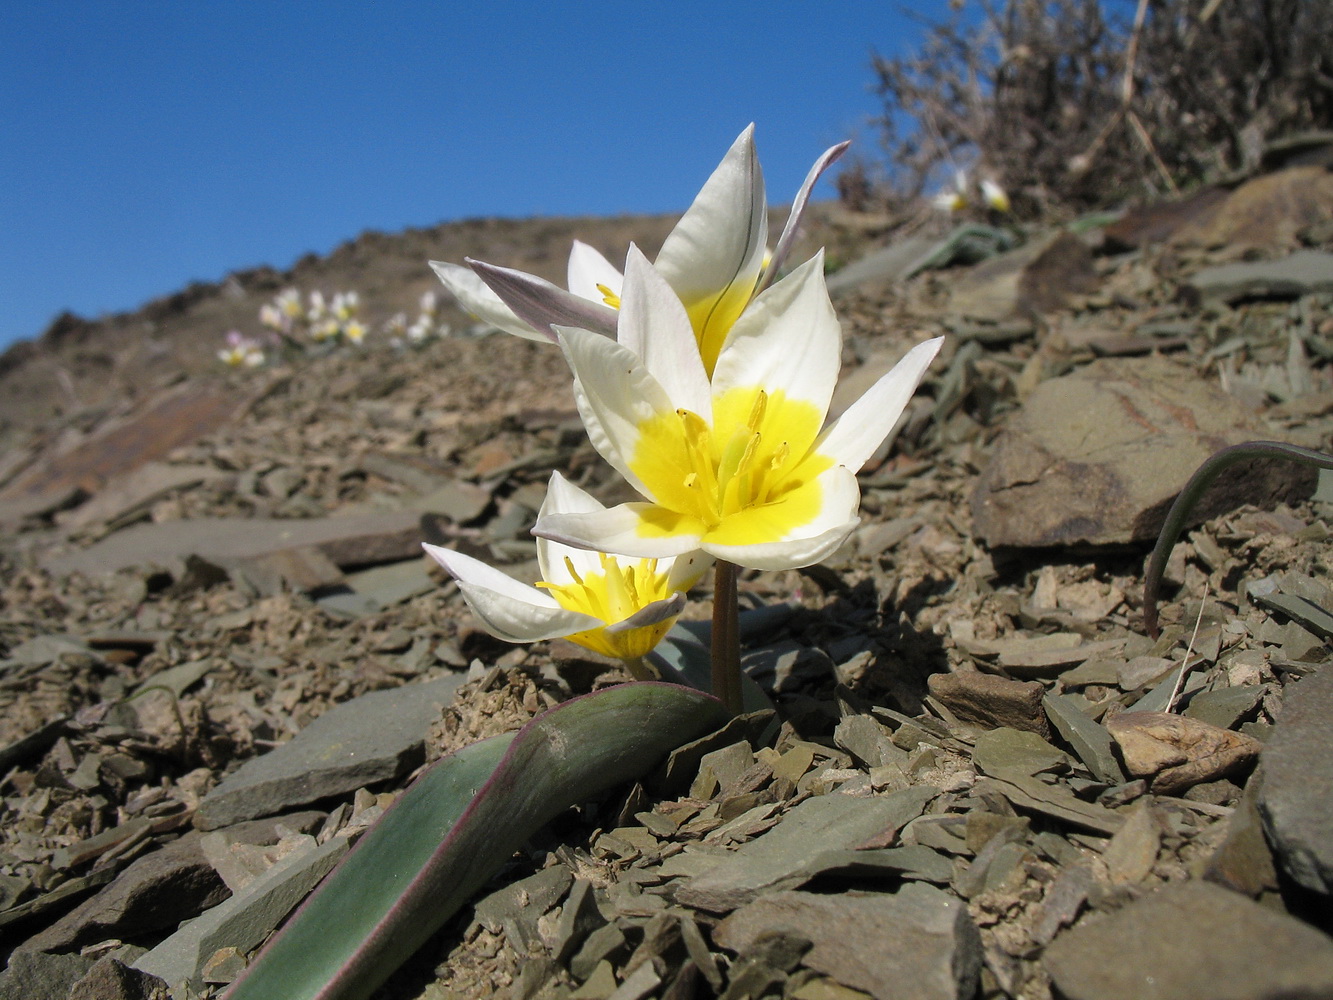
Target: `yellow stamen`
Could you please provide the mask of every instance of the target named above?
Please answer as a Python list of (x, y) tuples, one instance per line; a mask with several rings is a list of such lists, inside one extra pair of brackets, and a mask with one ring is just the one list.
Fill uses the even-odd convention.
[(595, 287), (603, 296), (603, 300), (606, 305), (618, 310), (621, 306), (621, 299), (619, 295), (612, 291), (609, 286), (599, 283)]
[(832, 465), (831, 460), (811, 450), (820, 430), (820, 413), (810, 402), (788, 399), (783, 391), (754, 388), (732, 388), (714, 398), (712, 427), (696, 414), (683, 409), (657, 415), (639, 425), (640, 439), (631, 466), (661, 507), (685, 520), (645, 521), (642, 532), (671, 532), (674, 523), (683, 530), (702, 530), (710, 538), (739, 538), (727, 545), (779, 540), (818, 514), (821, 505), (819, 489), (813, 480)]
[[(657, 572), (657, 560), (640, 558), (622, 566), (615, 556), (599, 553), (602, 571), (578, 575), (568, 555), (564, 562), (574, 581), (570, 583), (537, 582), (537, 587), (547, 590), (563, 608), (592, 616), (609, 625), (623, 621), (649, 605), (672, 597), (667, 572)], [(624, 659), (633, 659), (648, 655), (674, 623), (674, 618), (609, 635), (603, 627), (568, 635), (569, 640), (601, 654)]]

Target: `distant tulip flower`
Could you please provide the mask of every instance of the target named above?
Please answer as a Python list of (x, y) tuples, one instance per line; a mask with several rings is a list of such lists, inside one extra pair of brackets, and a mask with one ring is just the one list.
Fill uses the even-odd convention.
[(983, 200), (988, 207), (998, 212), (1007, 213), (1011, 210), (1010, 200), (1006, 192), (995, 182), (989, 179), (982, 179), (980, 185)]
[(831, 425), (823, 426), (841, 363), (841, 332), (823, 280), (823, 251), (757, 297), (732, 326), (709, 379), (687, 308), (657, 269), (632, 247), (623, 289), (618, 343), (578, 328), (560, 328), (559, 340), (575, 376), (575, 399), (592, 444), (644, 499), (599, 512), (547, 512), (539, 518), (533, 533), (568, 545), (644, 558), (678, 556), (698, 549), (723, 562), (759, 569), (797, 568), (823, 560), (843, 542), (857, 522), (860, 493), (855, 474), (892, 429), (942, 343), (939, 338), (920, 344)]
[(226, 335), (227, 347), (217, 352), (219, 359), (230, 367), (258, 367), (265, 362), (265, 354), (258, 342), (246, 337), (238, 331), (232, 330)]
[[(575, 548), (538, 538), (537, 553), (542, 580), (534, 586), (525, 585), (481, 561), (443, 547), (425, 544), (423, 549), (456, 579), (464, 598), (487, 632), (508, 642), (527, 642), (562, 637), (599, 653), (625, 660), (633, 669), (643, 670), (638, 661), (653, 649), (670, 628), (685, 604), (684, 591), (706, 570), (708, 561), (701, 553), (682, 554), (680, 559), (629, 559)], [(606, 510), (596, 499), (553, 472), (546, 498), (539, 515), (580, 514), (596, 517)]]

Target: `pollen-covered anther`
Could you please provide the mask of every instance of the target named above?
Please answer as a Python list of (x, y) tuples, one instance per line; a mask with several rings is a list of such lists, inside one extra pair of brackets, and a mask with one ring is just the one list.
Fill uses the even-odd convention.
[(598, 282), (595, 287), (602, 294), (604, 303), (611, 308), (619, 310), (621, 306), (621, 298), (608, 286)]

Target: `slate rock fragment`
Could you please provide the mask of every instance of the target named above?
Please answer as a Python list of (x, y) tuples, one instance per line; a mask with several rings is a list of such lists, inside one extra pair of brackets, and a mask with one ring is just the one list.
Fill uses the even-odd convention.
[(845, 985), (888, 1000), (960, 1000), (974, 995), (981, 962), (981, 941), (964, 902), (934, 887), (912, 884), (893, 894), (849, 892), (832, 896), (793, 891), (770, 893), (734, 912), (716, 927), (713, 938), (722, 946), (741, 953), (751, 952), (763, 937), (777, 935), (808, 940), (811, 945), (800, 963)]
[(1022, 682), (973, 670), (954, 673), (942, 673), (930, 675), (927, 682), (931, 693), (961, 720), (988, 729), (1004, 727), (1034, 733), (1045, 739), (1050, 739), (1051, 731), (1042, 707), (1045, 687), (1038, 681)]
[(678, 903), (713, 912), (725, 912), (747, 903), (764, 892), (798, 886), (829, 866), (841, 867), (847, 863), (846, 851), (897, 830), (921, 813), (935, 793), (935, 788), (917, 786), (867, 800), (835, 793), (811, 798), (798, 804), (772, 829), (744, 845), (706, 871), (685, 881), (674, 895)]
[(1172, 883), (1108, 915), (1089, 915), (1055, 939), (1042, 957), (1059, 995), (1070, 1000), (1262, 1000), (1333, 996), (1333, 941), (1297, 919), (1269, 909), (1238, 894), (1203, 881)]
[(72, 987), (94, 965), (94, 959), (79, 955), (59, 955), (36, 951), (20, 950), (11, 955), (6, 969), (0, 973), (0, 1000), (68, 1000)]
[[(1227, 445), (1273, 436), (1237, 400), (1187, 367), (1158, 357), (1098, 360), (1067, 375), (1041, 382), (998, 438), (971, 498), (976, 531), (992, 548), (1122, 544), (1155, 540), (1171, 503), (1194, 470), (1214, 452)], [(1311, 495), (1314, 477), (1286, 462), (1259, 461), (1237, 465), (1219, 478), (1194, 507), (1190, 522), (1196, 524), (1248, 502), (1269, 509), (1278, 501)]]
[(1326, 666), (1287, 689), (1282, 712), (1260, 758), (1263, 781), (1257, 803), (1266, 828), (1283, 868), (1299, 884), (1326, 895), (1333, 894), (1333, 729), (1333, 670)]
[(195, 819), (196, 827), (206, 830), (300, 806), (405, 774), (424, 761), (424, 742), (429, 726), (465, 677), (460, 674), (425, 683), (370, 693), (332, 708), (287, 743), (242, 765), (202, 799)]
[(81, 979), (72, 986), (68, 1000), (169, 1000), (170, 995), (166, 983), (159, 978), (128, 966), (113, 956), (108, 955), (98, 960)]
[(205, 965), (220, 948), (231, 947), (243, 952), (255, 948), (299, 902), (304, 898), (348, 851), (347, 838), (336, 836), (318, 847), (307, 837), (311, 849), (289, 853), (239, 892), (183, 926), (174, 934), (134, 961), (132, 967), (162, 978), (174, 987), (183, 981), (196, 984)]

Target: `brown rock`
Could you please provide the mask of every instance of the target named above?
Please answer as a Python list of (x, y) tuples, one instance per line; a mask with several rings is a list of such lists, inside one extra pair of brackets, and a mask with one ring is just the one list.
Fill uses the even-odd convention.
[(39, 462), (36, 469), (0, 492), (0, 496), (12, 498), (30, 494), (59, 493), (77, 486), (92, 494), (114, 475), (123, 474), (151, 460), (164, 458), (174, 449), (214, 430), (233, 416), (244, 404), (244, 397), (225, 386), (196, 383), (170, 390), (152, 401), (134, 417), (107, 427), (79, 446), (50, 460)]
[(1215, 780), (1248, 770), (1256, 762), (1262, 744), (1253, 738), (1187, 717), (1161, 712), (1127, 712), (1112, 717), (1104, 723), (1120, 749), (1127, 771), (1138, 777), (1154, 776), (1150, 787), (1154, 793), (1172, 795), (1202, 782)]
[(1333, 219), (1333, 174), (1322, 166), (1306, 166), (1292, 168), (1251, 180), (1236, 189), (1215, 211), (1180, 228), (1170, 242), (1175, 246), (1288, 248), (1296, 245), (1298, 232), (1307, 227)]
[[(110, 884), (25, 943), (24, 948), (37, 951), (64, 951), (111, 937), (138, 938), (156, 931), (173, 927), (227, 898), (231, 894), (200, 848), (201, 833), (191, 832), (170, 844), (133, 862)], [(321, 813), (310, 811), (270, 819), (239, 824), (223, 832), (235, 842), (272, 843), (279, 838), (274, 823), (284, 823), (293, 829), (310, 829), (323, 817)]]
[[(1161, 358), (1102, 360), (1039, 386), (1001, 434), (971, 496), (976, 529), (990, 547), (1124, 544), (1155, 539), (1172, 501), (1196, 468), (1214, 452), (1228, 445), (1272, 436), (1235, 400), (1185, 366)], [(1311, 493), (1314, 478), (1287, 462), (1262, 461), (1237, 465), (1220, 477), (1191, 512), (1195, 524), (1247, 502), (1262, 506)]]
[(930, 692), (961, 720), (989, 729), (1004, 727), (1035, 733), (1048, 741), (1051, 737), (1051, 730), (1042, 705), (1045, 689), (1039, 681), (1022, 682), (977, 671), (966, 671), (958, 673), (938, 673), (927, 678)]
[(1107, 248), (1113, 251), (1130, 250), (1165, 241), (1183, 226), (1208, 219), (1220, 204), (1226, 200), (1230, 193), (1226, 188), (1207, 187), (1179, 199), (1152, 203), (1134, 208), (1103, 230)]
[(110, 956), (101, 959), (70, 989), (69, 1000), (167, 1000), (170, 996), (167, 984), (157, 977), (130, 967)]
[(1092, 292), (1100, 285), (1090, 251), (1082, 241), (1069, 233), (1055, 231), (1023, 246), (983, 262), (964, 275), (955, 285), (950, 300), (950, 312), (974, 318), (997, 321), (1016, 315), (1028, 316), (1053, 311), (1064, 306), (1071, 294)]

